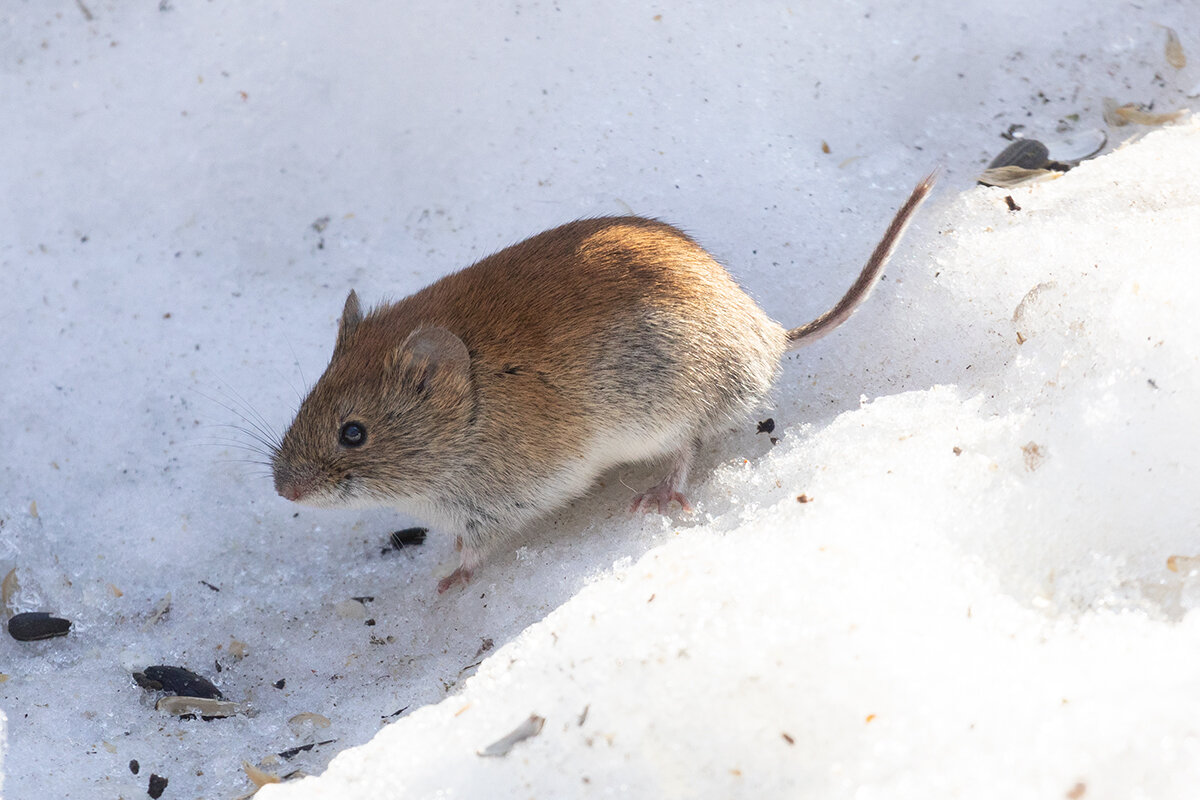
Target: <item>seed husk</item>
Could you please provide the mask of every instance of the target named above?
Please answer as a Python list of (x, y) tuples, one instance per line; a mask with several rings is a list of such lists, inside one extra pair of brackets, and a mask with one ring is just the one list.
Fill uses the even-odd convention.
[(156, 710), (176, 716), (197, 715), (203, 718), (217, 718), (233, 716), (241, 710), (241, 706), (235, 702), (196, 697), (174, 696), (167, 696), (160, 699), (156, 704)]
[(991, 168), (984, 170), (977, 179), (977, 182), (984, 185), (1005, 188), (1011, 188), (1050, 177), (1058, 177), (1059, 173), (1049, 169), (1029, 169), (1012, 165), (1008, 166)]

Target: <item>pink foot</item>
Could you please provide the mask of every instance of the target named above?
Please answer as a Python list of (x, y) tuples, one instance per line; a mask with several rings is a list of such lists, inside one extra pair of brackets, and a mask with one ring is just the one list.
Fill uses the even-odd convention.
[(677, 453), (670, 472), (661, 482), (635, 497), (631, 505), (632, 512), (657, 510), (660, 514), (666, 514), (672, 501), (678, 502), (684, 511), (689, 513), (693, 510), (689, 502), (679, 489), (686, 481), (693, 450), (690, 447)]
[(456, 538), (455, 547), (460, 553), (460, 565), (451, 573), (437, 582), (437, 593), (441, 594), (458, 584), (466, 585), (470, 582), (474, 570), (482, 560), (483, 552), (478, 549), (464, 544), (461, 536)]
[(690, 513), (693, 509), (686, 497), (673, 486), (664, 483), (658, 485), (635, 497), (630, 508), (631, 512), (649, 512), (656, 509), (659, 514), (667, 514), (672, 501), (678, 502), (683, 511)]
[(438, 594), (444, 593), (451, 588), (460, 583), (465, 586), (470, 581), (472, 574), (470, 570), (460, 566), (449, 575), (439, 580), (437, 587)]

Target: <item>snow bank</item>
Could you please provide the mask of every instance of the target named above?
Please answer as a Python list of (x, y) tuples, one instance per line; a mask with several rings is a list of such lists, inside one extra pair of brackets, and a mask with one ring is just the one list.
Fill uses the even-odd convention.
[[(853, 371), (878, 363), (881, 349), (905, 366), (894, 391), (819, 423), (800, 424), (822, 412), (803, 403), (801, 354), (787, 371), (776, 416), (786, 435), (768, 454), (756, 455), (747, 435), (713, 447), (725, 457), (695, 498), (707, 514), (674, 529), (672, 539), (597, 580), (484, 662), (460, 693), (383, 730), (369, 745), (340, 754), (323, 777), (263, 792), (264, 797), (600, 796), (837, 797), (1187, 796), (1200, 776), (1200, 748), (1191, 707), (1200, 634), (1196, 570), (1170, 571), (1168, 558), (1200, 553), (1196, 489), (1199, 443), (1200, 282), (1193, 271), (1200, 241), (1200, 126), (1194, 122), (1090, 163), (1054, 182), (1018, 190), (974, 189), (943, 203), (898, 263), (873, 311), (888, 316), (838, 366)], [(533, 712), (547, 718), (543, 732), (500, 762), (475, 753)]]

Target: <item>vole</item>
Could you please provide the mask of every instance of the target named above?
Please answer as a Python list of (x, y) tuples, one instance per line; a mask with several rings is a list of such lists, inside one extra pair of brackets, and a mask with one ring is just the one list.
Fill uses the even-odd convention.
[(785, 351), (817, 339), (842, 324), (868, 296), (905, 227), (934, 184), (933, 174), (913, 189), (847, 294), (825, 314), (789, 331), (769, 318), (704, 248), (674, 226), (634, 216), (584, 219), (541, 233), (441, 279), (413, 295), (364, 313), (353, 289), (344, 304), (331, 363), (301, 405), (293, 422), (271, 454), (275, 488), (283, 498), (315, 506), (351, 508), (394, 506), (455, 534), (462, 563), (438, 584), (438, 592), (469, 579), (490, 545), (582, 494), (608, 469), (632, 462), (662, 460), (669, 463), (664, 480), (633, 499), (632, 510), (665, 509), (673, 501), (691, 510), (682, 492), (698, 442), (751, 411), (772, 385)]

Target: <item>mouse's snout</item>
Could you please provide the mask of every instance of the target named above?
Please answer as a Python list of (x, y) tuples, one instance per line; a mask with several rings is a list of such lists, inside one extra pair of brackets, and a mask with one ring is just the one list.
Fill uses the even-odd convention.
[(301, 502), (316, 489), (319, 484), (319, 477), (316, 471), (312, 469), (296, 469), (278, 459), (273, 463), (273, 474), (275, 490), (281, 497), (294, 502)]
[(280, 485), (277, 481), (276, 490), (279, 495), (290, 501), (298, 501), (302, 498), (304, 493), (300, 488), (293, 485)]

